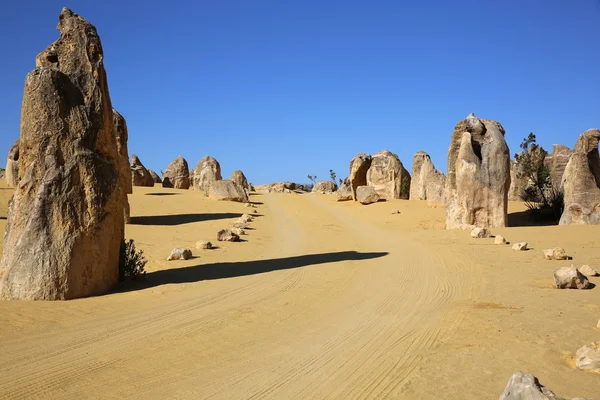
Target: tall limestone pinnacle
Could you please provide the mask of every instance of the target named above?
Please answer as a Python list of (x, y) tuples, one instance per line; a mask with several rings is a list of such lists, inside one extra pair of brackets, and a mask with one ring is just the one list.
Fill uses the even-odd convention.
[(106, 292), (118, 282), (119, 249), (124, 235), (123, 211), (127, 201), (126, 192), (119, 180), (119, 155), (113, 123), (113, 113), (103, 61), (102, 45), (95, 27), (82, 17), (65, 7), (60, 14), (58, 28), (61, 37), (37, 56), (35, 69), (26, 76), (21, 115), (19, 170), (19, 182), (9, 206), (3, 256), (0, 262), (0, 297), (6, 299), (29, 299), (48, 300), (69, 299)]

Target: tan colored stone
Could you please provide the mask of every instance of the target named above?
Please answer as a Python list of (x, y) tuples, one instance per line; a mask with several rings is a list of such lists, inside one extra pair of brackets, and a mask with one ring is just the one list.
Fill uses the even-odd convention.
[(487, 238), (491, 237), (491, 232), (486, 228), (477, 227), (472, 230), (470, 234), (472, 238)]
[(507, 242), (505, 238), (501, 235), (496, 235), (494, 238), (494, 244), (499, 245), (505, 245)]
[(174, 248), (171, 253), (167, 259), (167, 261), (176, 260), (187, 260), (192, 258), (192, 253), (190, 249)]
[(598, 276), (599, 274), (596, 270), (588, 265), (583, 265), (583, 266), (579, 268), (579, 271), (586, 276)]
[(198, 249), (212, 249), (213, 246), (211, 242), (207, 241), (198, 241), (195, 246), (197, 250)]
[(154, 180), (148, 171), (144, 166), (137, 155), (133, 154), (131, 158), (131, 164), (132, 184), (133, 186), (152, 187), (154, 186)]
[(222, 180), (220, 165), (217, 160), (209, 156), (204, 156), (197, 164), (193, 177), (193, 187), (198, 190), (202, 191), (205, 195), (209, 196), (209, 191), (211, 186), (214, 182)]
[(361, 204), (365, 205), (378, 202), (380, 198), (378, 194), (374, 188), (370, 186), (359, 186), (356, 191), (356, 195), (357, 199)]
[(230, 180), (235, 183), (240, 187), (247, 191), (250, 191), (250, 185), (249, 185), (246, 177), (242, 171), (240, 170), (236, 170), (232, 174), (231, 173)]
[(9, 206), (3, 254), (0, 264), (0, 297), (7, 299), (53, 300), (77, 298), (106, 292), (115, 286), (119, 279), (120, 248), (124, 237), (124, 215), (126, 194), (119, 180), (119, 157), (113, 123), (113, 115), (103, 62), (102, 46), (95, 28), (83, 18), (64, 7), (60, 15), (58, 27), (61, 37), (36, 57), (36, 69), (27, 74), (22, 104), (19, 164), (20, 181)]
[(563, 249), (559, 247), (553, 247), (555, 248), (548, 249), (544, 249), (543, 251), (543, 255), (545, 259), (550, 260), (567, 260), (568, 256), (564, 249)]
[(579, 349), (576, 353), (576, 364), (577, 368), (583, 370), (600, 374), (600, 342), (592, 342), (584, 346)]
[(359, 153), (351, 160), (349, 168), (349, 178), (354, 200), (357, 200), (356, 193), (358, 186), (367, 186), (367, 172), (371, 165), (372, 160), (371, 156), (365, 153)]
[(245, 230), (242, 228), (235, 228), (235, 227), (230, 230), (235, 234), (239, 236), (244, 235), (246, 235)]
[(15, 187), (18, 185), (19, 165), (19, 139), (17, 139), (9, 151), (7, 158), (7, 161), (5, 175), (6, 180), (9, 187)]
[(223, 241), (236, 242), (240, 240), (239, 235), (235, 234), (231, 229), (222, 229), (217, 232), (217, 240), (219, 241)]
[(148, 171), (154, 181), (154, 183), (162, 184), (162, 180), (158, 174), (154, 171), (150, 169), (148, 169)]
[(233, 182), (228, 180), (218, 180), (211, 183), (208, 194), (208, 197), (215, 200), (226, 201), (244, 202), (248, 202), (248, 196), (246, 191)]
[(551, 182), (554, 188), (559, 189), (562, 187), (562, 181), (564, 172), (573, 152), (569, 147), (562, 145), (558, 144), (554, 144), (552, 153), (548, 154), (545, 159), (545, 165), (550, 169), (550, 174)]
[(430, 157), (425, 151), (418, 151), (413, 158), (411, 182), (410, 183), (410, 200), (427, 200), (428, 204), (444, 204), (444, 199), (445, 184), (446, 176), (440, 171), (435, 169)]
[(574, 265), (569, 267), (563, 267), (559, 268), (554, 271), (554, 281), (557, 289), (586, 289), (589, 287), (589, 283), (588, 279), (584, 275), (580, 273)]
[(411, 178), (409, 173), (404, 167), (397, 155), (387, 150), (383, 150), (373, 155), (370, 168), (367, 172), (367, 185), (375, 188), (380, 198), (388, 200), (395, 199), (409, 199)]
[(349, 178), (345, 178), (342, 182), (336, 193), (337, 197), (337, 201), (349, 201), (353, 200), (353, 194), (350, 180)]
[(332, 181), (320, 181), (313, 187), (312, 192), (314, 193), (331, 194), (337, 191), (339, 189), (338, 188), (337, 184)]
[(446, 229), (453, 229), (459, 227), (463, 224), (470, 224), (482, 227), (504, 227), (507, 223), (508, 192), (510, 185), (510, 159), (509, 150), (504, 137), (505, 132), (502, 126), (495, 121), (478, 118), (471, 113), (467, 118), (457, 124), (452, 135), (451, 143), (448, 152), (448, 166), (445, 195), (446, 223)]
[(574, 149), (563, 174), (562, 182), (564, 193), (564, 210), (559, 222), (560, 225), (577, 224), (600, 224), (600, 158), (598, 150), (598, 142), (600, 138), (600, 130), (591, 129), (580, 135)]
[(528, 243), (526, 242), (516, 242), (518, 243), (514, 243), (512, 247), (512, 250), (517, 251), (523, 251), (528, 250)]
[(170, 163), (165, 171), (164, 170), (162, 181), (163, 187), (168, 187), (178, 189), (189, 189), (190, 185), (189, 169), (187, 161), (181, 156), (179, 156)]

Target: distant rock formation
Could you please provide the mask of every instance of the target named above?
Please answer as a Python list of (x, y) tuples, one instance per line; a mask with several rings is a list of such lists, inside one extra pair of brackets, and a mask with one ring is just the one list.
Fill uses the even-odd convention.
[(337, 201), (349, 201), (353, 200), (353, 195), (351, 183), (349, 178), (347, 176), (342, 182), (336, 193), (337, 195)]
[(562, 186), (562, 181), (564, 172), (573, 152), (569, 147), (562, 145), (558, 144), (554, 144), (552, 153), (548, 154), (545, 159), (545, 165), (549, 168), (551, 180), (552, 184), (555, 189), (560, 189)]
[[(179, 189), (189, 189), (190, 186), (189, 169), (187, 161), (181, 156), (178, 157), (170, 163), (166, 169), (163, 174), (163, 187), (168, 187)], [(165, 182), (168, 184), (165, 186)]]
[(230, 175), (230, 180), (245, 190), (250, 190), (250, 186), (249, 185), (246, 177), (242, 171), (240, 170), (236, 170)]
[(128, 202), (127, 195), (132, 193), (132, 182), (129, 161), (127, 142), (128, 140), (128, 134), (126, 122), (123, 116), (119, 114), (113, 107), (112, 111), (113, 121), (113, 132), (116, 139), (117, 146), (118, 162), (117, 166), (119, 175), (119, 182), (126, 194), (126, 199), (124, 209), (123, 211), (125, 223), (130, 223), (130, 207)]
[(207, 195), (213, 182), (222, 180), (220, 165), (217, 160), (209, 156), (204, 156), (197, 164), (194, 176), (193, 184), (194, 188), (201, 191)]
[(382, 150), (372, 156), (371, 165), (367, 172), (367, 185), (375, 188), (380, 197), (387, 200), (392, 199), (409, 199), (411, 178), (409, 173), (404, 167), (397, 155), (387, 150)]
[(473, 113), (466, 118), (457, 124), (452, 135), (451, 142), (448, 152), (448, 163), (445, 196), (446, 222), (446, 229), (458, 228), (462, 225), (475, 225), (481, 227), (505, 227), (507, 223), (508, 192), (510, 185), (510, 159), (509, 150), (504, 137), (505, 129), (496, 121), (477, 118)]
[(10, 187), (15, 187), (18, 185), (19, 163), (19, 139), (17, 139), (9, 151), (7, 159), (6, 169), (5, 176), (6, 174), (7, 185)]
[(314, 185), (314, 186), (312, 190), (313, 193), (321, 193), (325, 194), (325, 193), (329, 194), (333, 193), (337, 191), (338, 187), (336, 183), (332, 181), (321, 181)]
[(133, 186), (152, 187), (154, 186), (154, 180), (148, 171), (141, 162), (137, 155), (133, 154), (131, 158), (131, 164), (132, 184)]
[(521, 193), (526, 185), (527, 179), (519, 176), (519, 170), (518, 172), (519, 164), (514, 160), (510, 160), (510, 177), (511, 181), (509, 186), (508, 199), (510, 201), (521, 201)]
[(365, 153), (359, 153), (351, 160), (349, 168), (349, 177), (354, 200), (357, 200), (356, 195), (356, 191), (359, 186), (367, 186), (367, 172), (371, 165), (372, 160), (371, 156)]
[(261, 185), (257, 185), (255, 188), (257, 192), (264, 192), (269, 193), (273, 192), (278, 193), (290, 193), (297, 189), (297, 185), (292, 182), (276, 182), (276, 183)]
[(218, 180), (211, 183), (208, 194), (208, 197), (212, 199), (226, 201), (244, 202), (244, 203), (248, 202), (248, 196), (245, 190), (233, 182), (229, 180)]
[(148, 169), (148, 172), (152, 178), (155, 184), (158, 183), (162, 183), (162, 181), (159, 175), (154, 171), (150, 169)]
[(440, 171), (435, 169), (430, 157), (425, 151), (418, 151), (413, 158), (411, 183), (410, 186), (410, 200), (427, 200), (429, 204), (444, 204), (444, 193), (446, 176)]
[(564, 210), (559, 223), (560, 225), (575, 224), (600, 224), (600, 160), (598, 148), (598, 142), (600, 138), (600, 131), (596, 129), (590, 129), (580, 135), (576, 143), (572, 154), (567, 164), (562, 178), (564, 194)]
[(119, 152), (114, 130), (112, 109), (103, 62), (102, 46), (95, 27), (65, 7), (60, 14), (58, 27), (61, 37), (36, 57), (36, 69), (27, 75), (22, 103), (19, 164), (21, 179), (9, 206), (3, 256), (0, 265), (0, 297), (6, 299), (56, 300), (77, 298), (105, 292), (118, 283), (120, 250), (124, 235), (123, 211), (126, 204), (126, 194), (119, 178)]

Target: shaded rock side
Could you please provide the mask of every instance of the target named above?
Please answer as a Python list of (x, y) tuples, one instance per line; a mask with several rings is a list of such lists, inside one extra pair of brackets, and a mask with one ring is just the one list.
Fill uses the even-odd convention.
[(19, 139), (17, 139), (10, 149), (7, 157), (7, 161), (5, 175), (8, 187), (15, 187), (18, 185), (19, 165)]
[(248, 196), (245, 190), (233, 182), (228, 180), (219, 180), (212, 183), (209, 189), (208, 197), (212, 199), (225, 201), (248, 202)]
[(440, 171), (435, 169), (430, 157), (425, 151), (419, 151), (413, 156), (412, 173), (410, 184), (410, 194), (409, 198), (413, 200), (427, 200), (429, 204), (444, 204), (444, 193), (446, 176)]
[(153, 187), (154, 185), (154, 180), (147, 169), (144, 166), (137, 155), (133, 154), (131, 158), (131, 164), (130, 168), (132, 177), (132, 186)]
[(117, 144), (119, 180), (126, 194), (132, 194), (132, 183), (127, 143), (128, 139), (128, 133), (126, 121), (122, 115), (120, 114), (113, 107), (112, 111), (113, 121), (113, 129)]
[(230, 179), (231, 181), (237, 184), (237, 185), (245, 190), (249, 191), (250, 189), (247, 179), (243, 172), (240, 170), (236, 170), (231, 174)]
[(350, 161), (349, 170), (349, 176), (351, 188), (353, 195), (354, 200), (357, 200), (356, 191), (359, 186), (367, 186), (367, 173), (371, 165), (372, 160), (371, 156), (365, 153), (359, 153)]
[(190, 181), (188, 163), (182, 156), (178, 156), (177, 158), (170, 163), (166, 169), (163, 174), (163, 187), (169, 187), (177, 189), (189, 189), (190, 185)]
[(126, 196), (119, 179), (119, 157), (114, 130), (112, 109), (103, 62), (102, 46), (94, 26), (65, 7), (60, 14), (58, 27), (61, 37), (36, 57), (36, 68), (26, 76), (21, 116), (20, 151), (20, 182), (10, 203), (4, 245), (4, 252), (0, 265), (0, 294), (2, 298), (45, 300), (71, 299), (106, 292), (118, 282), (120, 247), (123, 240)]
[(404, 167), (397, 155), (387, 150), (383, 150), (373, 155), (370, 167), (367, 172), (367, 185), (375, 188), (381, 199), (409, 199), (411, 179), (409, 172)]
[(598, 149), (598, 142), (600, 138), (600, 131), (596, 129), (591, 129), (580, 135), (565, 169), (563, 177), (564, 203), (564, 210), (559, 223), (560, 225), (577, 224), (600, 224), (600, 159)]
[(448, 152), (448, 166), (445, 195), (446, 229), (454, 229), (466, 224), (482, 227), (506, 227), (507, 221), (508, 192), (510, 185), (510, 163), (509, 150), (504, 137), (505, 132), (500, 123), (492, 120), (480, 119), (471, 113), (467, 118), (459, 122), (455, 127)]
[(213, 182), (222, 180), (220, 165), (217, 160), (210, 156), (204, 156), (197, 164), (193, 178), (194, 178), (193, 185), (194, 189), (200, 190), (207, 195)]
[(155, 184), (156, 183), (162, 183), (162, 181), (159, 175), (154, 171), (150, 169), (148, 169), (148, 172), (152, 178)]

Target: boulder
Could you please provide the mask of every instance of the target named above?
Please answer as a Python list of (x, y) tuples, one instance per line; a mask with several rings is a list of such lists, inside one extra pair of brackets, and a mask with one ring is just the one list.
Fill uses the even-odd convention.
[(356, 191), (356, 198), (361, 204), (365, 205), (378, 202), (380, 199), (379, 195), (373, 187), (369, 186), (359, 186)]
[(198, 249), (212, 249), (213, 246), (211, 242), (207, 241), (198, 241), (195, 246), (197, 250)]
[(600, 374), (600, 342), (593, 342), (580, 348), (576, 353), (576, 365), (578, 369), (594, 372)]
[(588, 265), (583, 265), (583, 266), (579, 268), (579, 270), (583, 275), (588, 276), (598, 276), (599, 274), (596, 270)]
[(365, 153), (359, 153), (351, 160), (349, 168), (349, 178), (354, 200), (357, 200), (357, 195), (356, 191), (359, 186), (367, 186), (367, 173), (371, 165), (372, 160), (371, 156)]
[(133, 186), (152, 187), (154, 186), (154, 180), (148, 171), (141, 162), (137, 155), (133, 154), (131, 158), (131, 164), (132, 184)]
[(349, 178), (345, 178), (342, 182), (336, 193), (337, 197), (337, 201), (349, 201), (353, 200), (353, 194), (350, 180)]
[(60, 300), (77, 298), (106, 292), (118, 284), (120, 251), (124, 236), (124, 213), (127, 197), (119, 178), (119, 153), (113, 125), (113, 115), (103, 60), (102, 46), (95, 27), (83, 18), (64, 7), (58, 25), (61, 37), (36, 57), (36, 69), (27, 75), (22, 103), (19, 164), (20, 182), (9, 205), (3, 255), (0, 264), (0, 297), (6, 299)]
[(217, 240), (219, 241), (223, 241), (236, 242), (240, 240), (239, 235), (235, 234), (231, 229), (222, 229), (217, 232)]
[(471, 237), (474, 238), (487, 238), (491, 237), (491, 232), (486, 228), (477, 227), (471, 230)]
[(528, 243), (526, 242), (518, 242), (514, 244), (513, 243), (512, 250), (519, 251), (523, 251), (528, 250)]
[(222, 180), (220, 165), (217, 160), (209, 156), (204, 156), (197, 164), (194, 175), (193, 187), (205, 193), (205, 195), (209, 195), (209, 191), (212, 183)]
[(166, 169), (163, 174), (163, 187), (169, 187), (177, 189), (189, 189), (190, 185), (189, 170), (187, 161), (181, 156), (179, 156), (170, 163)]
[(444, 204), (444, 193), (446, 176), (440, 171), (435, 169), (430, 157), (425, 151), (419, 151), (413, 156), (412, 175), (410, 183), (410, 194), (409, 198), (412, 200), (427, 200), (429, 204)]
[(161, 184), (162, 182), (162, 181), (158, 174), (154, 171), (150, 169), (148, 169), (148, 171), (154, 182), (154, 183), (158, 183)]
[(505, 132), (503, 127), (496, 121), (477, 118), (474, 114), (470, 114), (467, 118), (457, 124), (452, 135), (451, 143), (448, 152), (448, 166), (445, 195), (446, 223), (446, 229), (454, 229), (463, 224), (470, 224), (482, 227), (504, 227), (507, 223), (508, 192), (510, 185), (510, 164), (509, 149), (504, 138)]
[(176, 260), (187, 260), (191, 258), (192, 258), (192, 253), (190, 249), (174, 248), (171, 253), (167, 259), (167, 261)]
[(242, 228), (235, 228), (235, 227), (230, 230), (235, 234), (239, 236), (244, 235), (246, 235), (245, 230)]
[(383, 150), (373, 155), (370, 167), (367, 172), (367, 185), (374, 187), (381, 199), (409, 199), (411, 179), (410, 175), (401, 162), (397, 155), (386, 150)]
[(544, 249), (543, 251), (543, 255), (545, 259), (550, 260), (566, 260), (569, 258), (567, 254), (563, 248), (557, 247), (553, 247), (555, 248), (548, 249)]
[(248, 196), (244, 189), (243, 189), (233, 182), (228, 180), (218, 180), (211, 183), (208, 193), (208, 197), (215, 200), (227, 201), (244, 202), (248, 202)]
[(499, 400), (567, 400), (557, 396), (549, 389), (541, 384), (535, 376), (521, 371), (517, 371), (510, 378), (502, 394), (500, 395)]
[(598, 142), (600, 138), (600, 130), (591, 129), (580, 135), (573, 152), (566, 166), (562, 180), (564, 195), (564, 210), (559, 222), (560, 225), (577, 224), (600, 224), (600, 158), (598, 150)]
[(499, 245), (503, 245), (507, 243), (506, 239), (501, 235), (496, 235), (494, 238), (494, 244)]
[(7, 158), (7, 161), (5, 175), (8, 187), (15, 187), (18, 185), (19, 165), (19, 144), (20, 140), (18, 138), (9, 151)]
[(235, 183), (240, 187), (247, 191), (250, 191), (250, 186), (248, 183), (247, 179), (244, 174), (241, 170), (236, 170), (230, 175), (230, 180)]
[(336, 183), (332, 181), (321, 181), (314, 185), (312, 192), (314, 193), (331, 194), (337, 191), (338, 187)]
[(562, 186), (562, 181), (564, 172), (573, 152), (569, 147), (562, 145), (558, 144), (554, 144), (552, 153), (548, 154), (545, 159), (545, 164), (548, 168), (550, 172), (550, 177), (552, 185), (556, 189), (560, 189)]
[(586, 276), (580, 273), (574, 265), (569, 267), (563, 267), (559, 268), (554, 271), (554, 281), (557, 289), (587, 289), (589, 286), (589, 282)]

